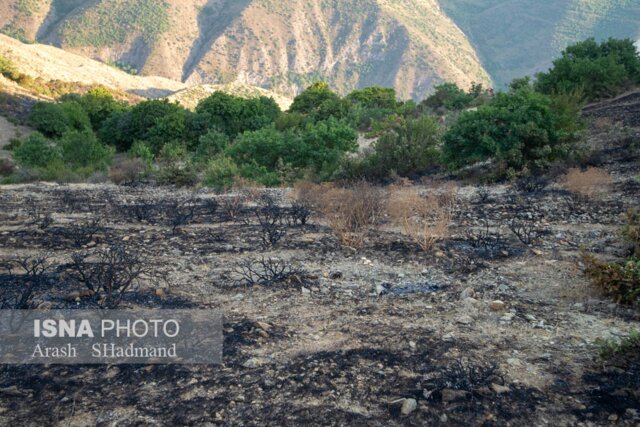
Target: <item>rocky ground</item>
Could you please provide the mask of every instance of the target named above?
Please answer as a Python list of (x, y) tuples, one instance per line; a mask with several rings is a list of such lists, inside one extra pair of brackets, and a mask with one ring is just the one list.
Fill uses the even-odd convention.
[[(371, 233), (361, 250), (345, 249), (317, 213), (304, 225), (283, 226), (284, 236), (272, 247), (263, 246), (263, 229), (256, 222), (253, 203), (246, 202), (236, 216), (233, 208), (234, 196), (143, 187), (26, 185), (0, 188), (0, 260), (48, 253), (45, 284), (29, 302), (42, 308), (90, 307), (96, 301), (71, 279), (71, 255), (117, 244), (145, 257), (150, 273), (122, 302), (121, 307), (204, 308), (223, 310), (225, 317), (224, 364), (204, 367), (160, 366), (4, 366), (0, 368), (0, 423), (7, 425), (378, 425), (635, 425), (640, 424), (640, 367), (636, 356), (600, 360), (596, 339), (623, 337), (639, 325), (637, 311), (611, 303), (588, 284), (579, 261), (582, 248), (606, 259), (627, 256), (628, 250), (617, 235), (628, 209), (640, 206), (639, 154), (634, 123), (606, 121), (600, 110), (598, 126), (591, 128), (590, 141), (599, 153), (592, 160), (611, 174), (613, 181), (608, 190), (587, 200), (574, 198), (557, 184), (479, 187), (460, 184), (456, 191), (456, 213), (451, 236), (430, 253), (422, 253), (405, 235), (387, 223)], [(277, 259), (288, 272), (281, 280), (251, 286), (241, 275), (262, 259)], [(514, 219), (530, 229), (533, 238), (525, 244), (508, 227)], [(9, 288), (21, 278), (0, 271), (0, 283)], [(281, 206), (288, 206), (287, 192), (273, 191), (271, 195)]]

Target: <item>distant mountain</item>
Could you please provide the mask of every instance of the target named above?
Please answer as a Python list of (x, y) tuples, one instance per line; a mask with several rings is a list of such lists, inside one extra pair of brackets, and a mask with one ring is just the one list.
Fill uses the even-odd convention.
[(400, 97), (421, 99), (437, 84), (447, 79), (467, 88), (473, 82), (503, 86), (512, 79), (545, 69), (565, 45), (589, 37), (629, 37), (640, 40), (640, 0), (238, 0), (0, 0), (0, 31), (15, 37), (54, 45), (72, 52), (117, 65), (123, 69), (159, 76), (193, 85), (223, 85), (234, 83), (258, 86), (292, 97), (314, 80), (325, 79), (339, 92), (345, 93), (355, 88), (371, 85), (394, 86)]
[(640, 39), (640, 0), (439, 0), (444, 10), (466, 34), (477, 51), (482, 62), (498, 87), (502, 87), (515, 78), (546, 70), (553, 59), (569, 44), (591, 37), (602, 39), (610, 37)]
[(436, 84), (445, 80), (454, 81), (467, 88), (473, 81), (490, 85), (490, 79), (462, 31), (442, 11), (436, 0), (313, 0), (303, 1), (279, 0), (0, 0), (0, 27), (6, 33), (55, 45), (76, 53), (139, 70), (146, 75), (156, 75), (193, 84), (224, 84), (236, 81), (271, 89), (291, 97), (316, 79), (326, 79), (339, 91), (344, 93), (358, 87), (379, 85), (395, 87), (401, 97), (422, 98)]

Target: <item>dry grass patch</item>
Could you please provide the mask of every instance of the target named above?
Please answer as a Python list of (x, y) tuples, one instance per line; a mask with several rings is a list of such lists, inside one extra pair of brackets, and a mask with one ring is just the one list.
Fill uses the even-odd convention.
[(568, 171), (561, 181), (561, 185), (566, 189), (586, 200), (603, 195), (608, 192), (613, 181), (609, 173), (603, 169), (597, 168), (589, 168), (586, 170), (575, 168)]
[(354, 248), (359, 248), (363, 245), (370, 228), (379, 224), (383, 216), (386, 198), (386, 191), (363, 181), (348, 187), (339, 187), (328, 185), (320, 185), (306, 184), (297, 189), (299, 199), (306, 200), (318, 211), (322, 214), (331, 228), (343, 245)]
[(453, 209), (455, 202), (454, 187), (445, 188), (445, 192), (422, 194), (414, 188), (397, 188), (391, 192), (388, 205), (388, 211), (392, 220), (403, 229), (406, 234), (425, 252), (431, 251), (439, 241), (446, 239), (449, 235), (449, 227), (452, 219)]

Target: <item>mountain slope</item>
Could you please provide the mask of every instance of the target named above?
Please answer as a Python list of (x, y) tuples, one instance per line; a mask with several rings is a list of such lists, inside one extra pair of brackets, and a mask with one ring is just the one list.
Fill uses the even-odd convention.
[(306, 2), (262, 0), (93, 0), (89, 2), (77, 0), (8, 0), (3, 2), (3, 19), (0, 24), (6, 31), (19, 29), (25, 37), (60, 46), (67, 50), (107, 62), (117, 62), (142, 70), (144, 74), (161, 76), (190, 83), (224, 84), (236, 81), (273, 89), (289, 96), (294, 95), (313, 80), (326, 79), (342, 93), (357, 87), (379, 85), (396, 87), (401, 97), (421, 98), (438, 82), (448, 79), (466, 87), (475, 81), (490, 85), (490, 80), (462, 31), (444, 14), (435, 0), (310, 0)]
[(609, 37), (640, 39), (640, 1), (634, 0), (439, 0), (444, 10), (468, 36), (476, 49), (484, 66), (491, 75), (498, 87), (504, 86), (514, 78), (545, 70), (556, 56), (569, 44), (591, 37), (602, 39)]

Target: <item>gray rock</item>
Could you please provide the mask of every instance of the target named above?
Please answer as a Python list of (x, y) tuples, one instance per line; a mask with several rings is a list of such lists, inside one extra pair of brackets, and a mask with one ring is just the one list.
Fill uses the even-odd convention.
[(401, 414), (405, 416), (409, 415), (417, 409), (417, 402), (416, 400), (411, 398), (412, 399), (404, 399), (401, 409)]

